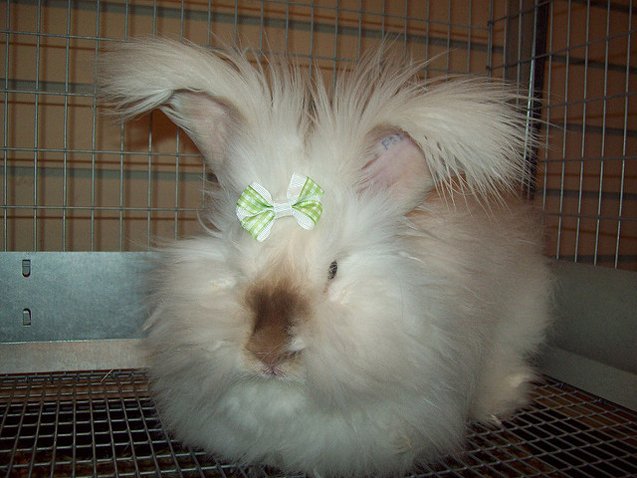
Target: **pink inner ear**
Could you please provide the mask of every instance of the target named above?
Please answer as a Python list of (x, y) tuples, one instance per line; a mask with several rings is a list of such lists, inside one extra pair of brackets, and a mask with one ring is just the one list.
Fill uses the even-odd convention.
[(230, 126), (233, 120), (234, 111), (224, 103), (204, 93), (189, 91), (178, 91), (173, 96), (170, 103), (171, 109), (165, 111), (171, 119), (187, 133), (200, 151), (211, 164), (219, 160), (224, 148)]
[(374, 145), (372, 149), (372, 159), (364, 166), (363, 171), (369, 188), (384, 189), (389, 190), (392, 197), (401, 202), (403, 206), (410, 209), (418, 205), (423, 196), (434, 185), (422, 151), (410, 137), (403, 133), (392, 133), (383, 136)]

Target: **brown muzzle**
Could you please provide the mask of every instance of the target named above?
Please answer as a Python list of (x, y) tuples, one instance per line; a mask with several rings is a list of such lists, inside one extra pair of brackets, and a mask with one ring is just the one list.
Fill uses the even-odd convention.
[(247, 299), (248, 304), (253, 314), (254, 322), (252, 333), (245, 348), (267, 366), (273, 367), (290, 358), (294, 353), (289, 351), (289, 343), (293, 332), (293, 328), (302, 317), (306, 316), (307, 310), (307, 301), (299, 293), (287, 284), (270, 284), (255, 287), (248, 292)]

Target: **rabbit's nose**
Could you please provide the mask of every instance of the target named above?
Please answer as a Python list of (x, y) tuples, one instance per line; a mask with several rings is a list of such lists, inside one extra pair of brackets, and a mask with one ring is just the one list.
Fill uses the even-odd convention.
[(254, 318), (252, 333), (245, 348), (268, 367), (274, 367), (295, 355), (290, 346), (293, 339), (292, 331), (299, 318), (306, 314), (307, 302), (299, 293), (284, 285), (267, 285), (252, 288), (247, 295), (248, 303)]

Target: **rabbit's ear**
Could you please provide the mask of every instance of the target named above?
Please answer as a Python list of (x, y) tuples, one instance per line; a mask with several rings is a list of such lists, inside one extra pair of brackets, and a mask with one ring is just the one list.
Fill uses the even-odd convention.
[(102, 55), (98, 64), (98, 80), (100, 95), (104, 103), (114, 111), (128, 118), (159, 107), (180, 127), (184, 129), (206, 158), (212, 168), (216, 169), (222, 159), (225, 143), (232, 128), (253, 111), (263, 111), (265, 80), (258, 70), (254, 69), (243, 55), (236, 53), (213, 53), (203, 48), (163, 39), (138, 40), (122, 44)]
[[(415, 182), (425, 178), (424, 187), (431, 187), (432, 183), (443, 193), (455, 194), (458, 190), (481, 197), (492, 197), (516, 189), (524, 178), (526, 171), (525, 155), (534, 145), (533, 135), (529, 133), (529, 119), (519, 105), (520, 97), (507, 86), (490, 80), (476, 79), (424, 82), (418, 76), (425, 64), (411, 63), (380, 48), (364, 57), (351, 75), (337, 82), (334, 106), (338, 123), (334, 129), (337, 135), (357, 127), (357, 136), (364, 139), (363, 148), (369, 148), (368, 132), (384, 128), (402, 133), (409, 141), (398, 143), (370, 165), (371, 176), (380, 178), (377, 184), (389, 184), (402, 189), (405, 195), (411, 194)], [(362, 154), (360, 168), (369, 160)], [(425, 159), (425, 167), (413, 158)]]
[(363, 187), (385, 189), (389, 192), (393, 200), (397, 202), (401, 210), (406, 212), (417, 206), (423, 199), (425, 195), (434, 185), (426, 160), (422, 151), (408, 135), (398, 130), (391, 130), (382, 128), (368, 135), (371, 146), (370, 158), (363, 168)]
[(241, 124), (241, 116), (235, 107), (209, 95), (201, 92), (181, 91), (174, 93), (168, 102), (160, 107), (160, 108), (174, 123), (185, 131), (206, 159), (213, 169), (217, 168), (219, 162), (223, 157), (227, 138), (232, 128)]
[(526, 172), (525, 154), (534, 143), (533, 137), (526, 128), (528, 120), (520, 109), (514, 106), (518, 98), (507, 87), (483, 80), (468, 79), (452, 81), (440, 84), (416, 94), (395, 111), (393, 117), (385, 119), (407, 133), (422, 150), (434, 183), (451, 194), (458, 185), (467, 192), (481, 196), (497, 196), (507, 190), (513, 190), (520, 185)]

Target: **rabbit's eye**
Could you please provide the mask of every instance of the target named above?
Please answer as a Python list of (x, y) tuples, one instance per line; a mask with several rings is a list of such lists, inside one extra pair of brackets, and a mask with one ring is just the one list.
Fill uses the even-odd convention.
[(330, 280), (334, 279), (337, 273), (338, 267), (337, 261), (333, 261), (329, 266), (328, 271), (328, 280)]

